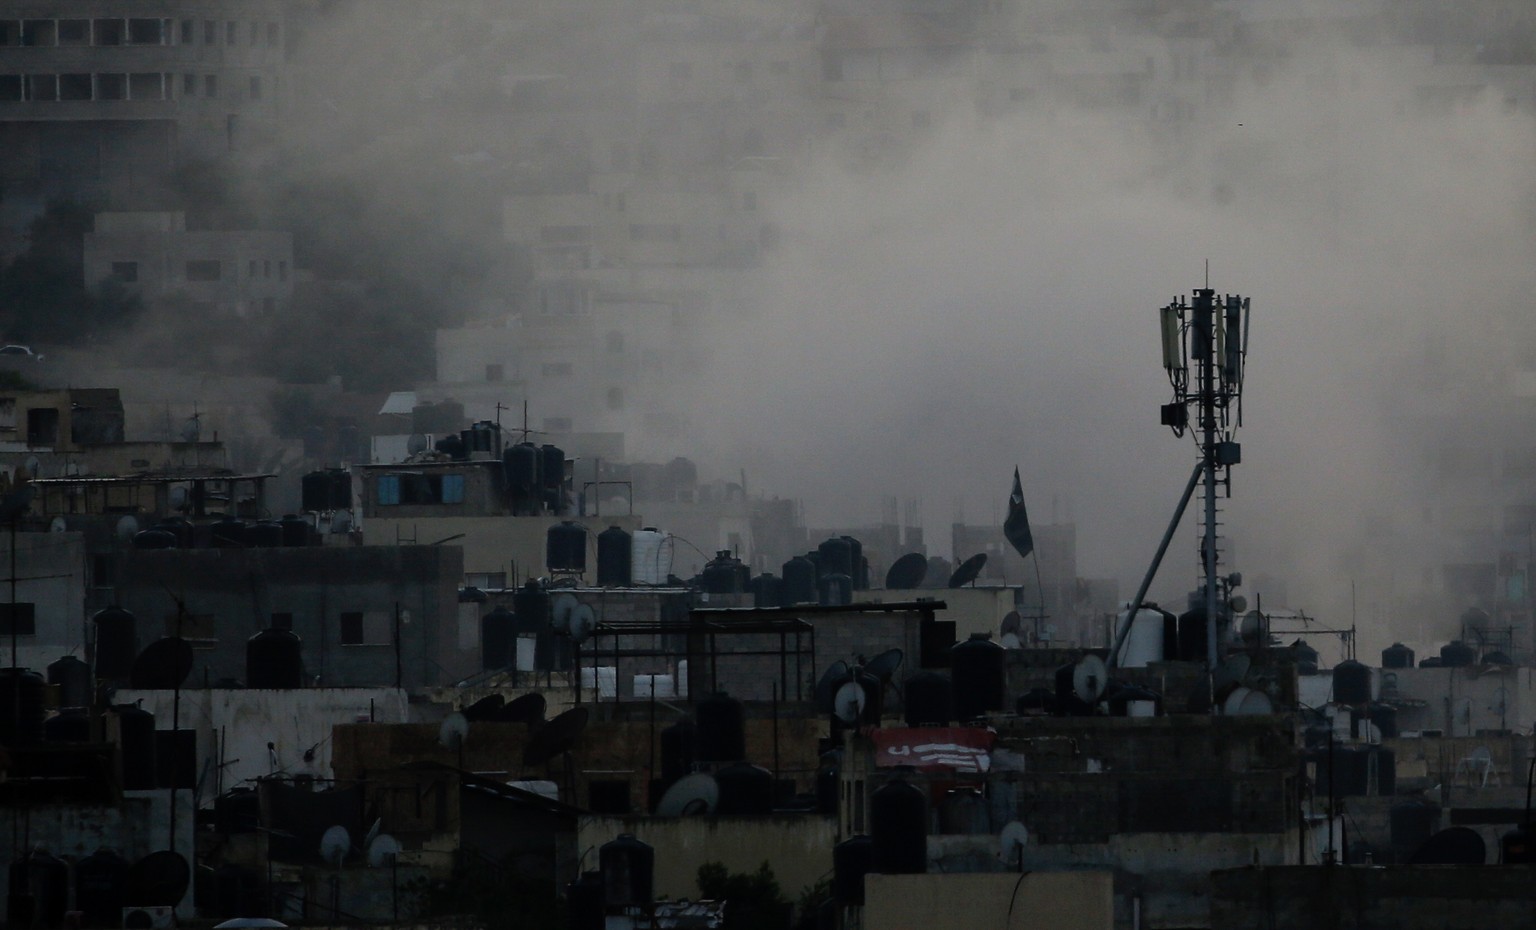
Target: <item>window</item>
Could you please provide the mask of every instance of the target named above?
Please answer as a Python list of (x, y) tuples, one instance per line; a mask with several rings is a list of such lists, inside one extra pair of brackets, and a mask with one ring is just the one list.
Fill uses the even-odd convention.
[(92, 100), (92, 75), (88, 74), (64, 74), (59, 76), (59, 100)]
[(89, 46), (91, 39), (90, 21), (82, 19), (58, 20), (57, 29), (58, 44), (62, 46)]
[(182, 93), (184, 97), (195, 97), (197, 92), (197, 77), (193, 74), (183, 74)]
[(195, 43), (195, 21), (190, 19), (180, 20), (180, 27), (179, 42), (183, 45), (191, 45)]
[(249, 99), (254, 100), (260, 100), (262, 95), (261, 80), (260, 76), (251, 76), (249, 80)]
[(269, 260), (263, 260), (263, 278), (270, 279), (272, 275), (272, 262)]
[(19, 101), (23, 100), (22, 87), (22, 77), (18, 75), (0, 75), (0, 101)]
[(552, 363), (544, 363), (541, 367), (541, 372), (544, 377), (566, 377), (572, 375), (572, 365), (568, 362), (554, 362)]
[(136, 73), (129, 76), (129, 98), (137, 100), (160, 100), (165, 98), (165, 83), (161, 73)]
[(441, 502), (445, 504), (458, 504), (464, 502), (465, 478), (463, 474), (452, 474), (442, 476), (441, 485)]
[(125, 21), (120, 19), (95, 19), (93, 25), (94, 45), (99, 46), (116, 46), (124, 44), (125, 36)]
[(287, 262), (281, 259), (278, 263), (278, 280), (281, 282), (286, 282), (287, 278)]
[(358, 645), (364, 643), (364, 615), (360, 612), (341, 612), (340, 617), (340, 642), (344, 645)]
[(185, 273), (186, 280), (190, 282), (209, 282), (221, 280), (221, 263), (217, 260), (191, 260), (186, 262)]
[(504, 368), (502, 364), (493, 364), (485, 365), (485, 380), (488, 382), (499, 382), (503, 380), (504, 376)]
[(165, 36), (162, 19), (128, 19), (127, 34), (128, 44), (139, 45), (156, 45), (163, 44)]
[(23, 22), (22, 39), (22, 45), (37, 47), (50, 47), (57, 44), (57, 37), (56, 24), (54, 20), (28, 20)]
[(218, 97), (217, 79), (216, 75), (209, 74), (204, 76), (203, 86), (204, 85), (203, 97), (214, 98)]
[(379, 505), (396, 505), (400, 503), (400, 477), (396, 475), (382, 475), (377, 478), (376, 493), (376, 500)]
[(128, 85), (128, 75), (119, 73), (101, 73), (96, 76), (97, 84), (97, 99), (108, 100), (118, 100), (127, 99)]
[(52, 101), (57, 100), (58, 93), (56, 76), (52, 74), (36, 74), (27, 76), (27, 99), (35, 101)]
[(251, 22), (249, 26), (249, 43), (252, 47), (259, 45), (260, 33), (260, 24), (256, 22)]
[(204, 21), (204, 44), (209, 45), (216, 45), (218, 37), (217, 23), (214, 21)]
[(257, 271), (258, 265), (257, 260), (253, 259), (249, 261), (248, 268), (248, 277), (253, 279), (257, 277)]
[(0, 47), (20, 45), (22, 41), (20, 21), (16, 20), (0, 20)]
[(238, 44), (238, 24), (232, 21), (226, 22), (225, 39), (225, 44), (232, 47)]
[(7, 602), (0, 605), (0, 635), (32, 635), (36, 634), (35, 611), (35, 604), (20, 602), (14, 604)]
[(138, 281), (138, 263), (129, 261), (111, 263), (111, 274), (114, 279), (127, 283), (133, 283)]

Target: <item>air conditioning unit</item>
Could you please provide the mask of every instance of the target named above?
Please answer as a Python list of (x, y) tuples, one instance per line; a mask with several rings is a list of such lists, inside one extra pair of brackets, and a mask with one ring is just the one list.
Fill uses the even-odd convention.
[(176, 926), (174, 907), (168, 906), (123, 907), (121, 926), (124, 930), (159, 930)]

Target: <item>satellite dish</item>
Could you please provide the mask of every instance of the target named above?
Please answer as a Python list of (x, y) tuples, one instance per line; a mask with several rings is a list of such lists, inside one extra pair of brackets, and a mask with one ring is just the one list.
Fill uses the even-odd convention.
[(1075, 665), (1072, 676), (1073, 693), (1077, 698), (1090, 706), (1096, 704), (1103, 695), (1108, 683), (1108, 672), (1104, 660), (1094, 653), (1087, 653)]
[(534, 766), (543, 764), (574, 749), (588, 721), (589, 713), (586, 707), (576, 707), (559, 714), (543, 727), (534, 732), (524, 748), (523, 766)]
[(719, 787), (713, 776), (707, 773), (695, 773), (681, 778), (670, 786), (657, 804), (656, 816), (673, 817), (710, 814), (716, 809), (719, 798)]
[(1268, 619), (1257, 610), (1251, 610), (1244, 613), (1239, 625), (1240, 636), (1245, 642), (1263, 644), (1268, 641)]
[(847, 663), (841, 659), (832, 664), (818, 681), (813, 693), (813, 700), (818, 710), (827, 713), (831, 713), (833, 709), (833, 697), (839, 684), (846, 680), (849, 676), (849, 668)]
[(320, 855), (323, 860), (334, 865), (339, 868), (351, 848), (350, 834), (343, 825), (333, 825), (325, 830), (320, 842)]
[(905, 554), (892, 563), (886, 574), (885, 588), (889, 590), (911, 590), (920, 587), (927, 573), (928, 564), (927, 559), (923, 554), (914, 552)]
[(503, 722), (518, 722), (530, 724), (542, 723), (545, 718), (547, 703), (543, 695), (537, 692), (530, 692), (514, 699), (503, 706), (496, 715), (497, 720)]
[(573, 644), (579, 644), (583, 642), (589, 637), (596, 625), (595, 610), (589, 605), (581, 602), (573, 612), (570, 619), (570, 634)]
[(1023, 644), (1018, 635), (1013, 632), (1006, 632), (1000, 638), (999, 643), (1006, 649), (1018, 649), (1022, 648)]
[(191, 883), (192, 872), (187, 860), (178, 853), (170, 850), (162, 850), (151, 853), (130, 866), (125, 878), (123, 888), (132, 889), (135, 907), (174, 907), (180, 903)]
[(469, 721), (464, 713), (454, 712), (445, 717), (440, 726), (438, 741), (440, 745), (447, 749), (454, 750), (461, 748), (469, 732)]
[(893, 648), (881, 653), (865, 664), (863, 671), (877, 678), (882, 685), (889, 684), (904, 658), (904, 652), (899, 648)]
[(850, 725), (858, 722), (866, 706), (867, 696), (863, 686), (857, 681), (850, 680), (841, 685), (834, 694), (832, 706), (832, 713), (837, 720)]
[(1218, 700), (1223, 700), (1235, 688), (1244, 682), (1251, 667), (1251, 659), (1247, 654), (1239, 653), (1226, 657), (1217, 668), (1213, 676), (1213, 690)]
[(407, 452), (411, 455), (417, 455), (426, 452), (431, 444), (427, 435), (420, 433), (414, 433), (409, 436), (407, 443)]
[(998, 858), (1011, 866), (1021, 865), (1024, 848), (1027, 844), (1029, 835), (1027, 828), (1019, 821), (1015, 820), (1004, 826), (1000, 833)]
[(1222, 702), (1222, 714), (1229, 716), (1257, 716), (1274, 714), (1273, 702), (1265, 692), (1251, 688), (1239, 686), (1233, 689)]
[(65, 519), (61, 516), (55, 516), (50, 523), (49, 528), (49, 532), (56, 533), (61, 533), (66, 532), (68, 528)]
[(505, 703), (503, 696), (499, 694), (491, 694), (473, 703), (462, 710), (462, 714), (466, 721), (471, 722), (487, 721), (497, 719), (499, 714)]
[(566, 634), (571, 633), (571, 619), (580, 603), (574, 594), (562, 593), (553, 596), (550, 601), (551, 607), (551, 627), (555, 633)]
[(402, 850), (401, 844), (392, 836), (388, 834), (380, 834), (368, 843), (366, 852), (368, 863), (371, 867), (378, 868), (395, 861)]
[(966, 559), (951, 575), (948, 584), (948, 588), (953, 589), (961, 588), (974, 582), (987, 562), (987, 553), (978, 553)]
[(140, 529), (139, 521), (134, 516), (128, 515), (124, 515), (117, 523), (115, 529), (117, 537), (121, 540), (130, 540)]
[(131, 688), (149, 690), (172, 690), (180, 687), (190, 673), (194, 660), (192, 647), (187, 641), (178, 637), (166, 637), (152, 643), (139, 653), (131, 665), (129, 678)]
[(1022, 626), (1022, 618), (1020, 614), (1017, 610), (1011, 610), (1006, 614), (1001, 623), (1000, 634), (1017, 634), (1020, 630)]

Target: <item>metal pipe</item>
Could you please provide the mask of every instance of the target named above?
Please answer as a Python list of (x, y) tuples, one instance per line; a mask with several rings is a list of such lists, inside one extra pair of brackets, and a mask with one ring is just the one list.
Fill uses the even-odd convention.
[(1106, 665), (1113, 669), (1117, 664), (1119, 651), (1127, 637), (1135, 616), (1160, 566), (1162, 560), (1180, 523), (1194, 491), (1204, 471), (1204, 462), (1196, 465), (1184, 490), (1171, 521), (1161, 541), (1147, 572), (1130, 604), (1125, 625), (1118, 631)]

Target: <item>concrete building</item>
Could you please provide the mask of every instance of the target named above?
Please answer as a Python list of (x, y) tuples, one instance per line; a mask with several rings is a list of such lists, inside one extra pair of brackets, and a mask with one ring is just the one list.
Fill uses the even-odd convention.
[[(88, 639), (85, 618), (87, 587), (92, 581), (84, 537), (78, 533), (0, 532), (0, 571), (7, 580), (14, 576), (16, 584), (0, 583), (0, 652), (7, 664), (41, 671), (64, 655), (83, 657)], [(10, 652), (13, 641), (16, 647), (15, 662)], [(12, 542), (15, 546), (15, 558), (12, 562)]]

